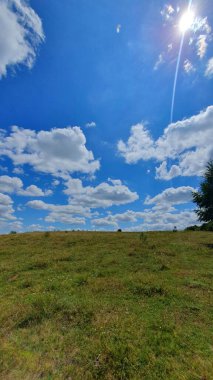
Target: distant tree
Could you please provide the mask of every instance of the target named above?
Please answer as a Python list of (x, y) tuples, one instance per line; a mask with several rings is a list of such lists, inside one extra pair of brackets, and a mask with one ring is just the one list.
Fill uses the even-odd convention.
[(122, 232), (122, 229), (118, 229), (117, 232)]
[(208, 222), (213, 221), (213, 160), (212, 160), (207, 163), (206, 170), (204, 174), (203, 182), (201, 182), (200, 186), (200, 190), (197, 192), (193, 192), (193, 202), (197, 204), (198, 208), (198, 209), (194, 211), (196, 212), (200, 221)]

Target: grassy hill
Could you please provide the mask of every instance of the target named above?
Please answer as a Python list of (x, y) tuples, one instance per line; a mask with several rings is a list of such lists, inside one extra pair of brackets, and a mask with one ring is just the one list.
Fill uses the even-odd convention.
[(10, 235), (0, 236), (0, 376), (2, 380), (66, 379), (79, 380), (108, 379), (155, 380), (213, 380), (213, 234), (209, 232), (146, 233), (145, 238), (138, 233), (54, 232)]

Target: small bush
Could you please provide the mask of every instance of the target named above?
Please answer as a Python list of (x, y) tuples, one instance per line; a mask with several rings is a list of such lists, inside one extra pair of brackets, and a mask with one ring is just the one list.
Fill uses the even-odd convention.
[(122, 232), (122, 229), (118, 229), (117, 232)]
[(147, 241), (147, 235), (143, 232), (141, 232), (140, 235), (140, 240), (144, 243), (148, 242)]
[(47, 230), (44, 234), (44, 238), (45, 236), (46, 238), (50, 236), (50, 232), (48, 231)]

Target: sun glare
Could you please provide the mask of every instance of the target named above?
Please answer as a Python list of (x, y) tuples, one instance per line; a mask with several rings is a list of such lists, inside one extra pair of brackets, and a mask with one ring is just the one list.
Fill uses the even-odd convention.
[(179, 23), (179, 28), (182, 33), (185, 33), (192, 25), (194, 21), (194, 14), (193, 12), (188, 10), (188, 11), (185, 12), (182, 16)]

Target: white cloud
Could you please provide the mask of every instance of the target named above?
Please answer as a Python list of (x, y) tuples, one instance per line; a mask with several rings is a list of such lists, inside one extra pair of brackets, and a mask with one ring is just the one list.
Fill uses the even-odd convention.
[(50, 190), (42, 191), (41, 189), (34, 185), (32, 185), (28, 186), (25, 190), (20, 190), (20, 192), (16, 194), (19, 194), (17, 195), (30, 196), (38, 196), (38, 197), (51, 195), (52, 193), (52, 191)]
[(47, 222), (54, 223), (58, 223), (58, 222), (63, 224), (80, 225), (85, 225), (85, 218), (75, 217), (70, 216), (65, 213), (60, 213), (60, 215), (57, 211), (56, 213), (52, 213), (45, 218), (46, 223)]
[(176, 213), (166, 212), (157, 211), (155, 212), (151, 211), (147, 213), (142, 224), (126, 228), (126, 230), (131, 231), (143, 231), (166, 230), (173, 230), (174, 226), (176, 226), (178, 230), (182, 230), (191, 225), (197, 224), (198, 225), (200, 224), (197, 219), (195, 212), (190, 210), (185, 210), (187, 211), (175, 212)]
[(0, 155), (7, 156), (13, 161), (14, 165), (20, 165), (29, 164), (37, 171), (63, 177), (75, 172), (92, 173), (99, 169), (100, 165), (99, 161), (94, 159), (93, 153), (86, 148), (86, 139), (84, 134), (79, 127), (56, 128), (49, 131), (41, 131), (37, 132), (28, 129), (24, 129), (14, 126), (11, 133), (7, 136), (2, 134), (0, 137)]
[(160, 53), (156, 62), (153, 69), (155, 70), (155, 71), (159, 69), (159, 68), (164, 62), (163, 54), (161, 53)]
[[(175, 62), (173, 54), (171, 56), (171, 51), (177, 42), (176, 37), (178, 36), (174, 32), (174, 28), (177, 28), (181, 21), (180, 17), (183, 17), (186, 10), (183, 8), (179, 14), (180, 8), (174, 8), (170, 4), (166, 4), (163, 8), (161, 12), (163, 19), (163, 26), (164, 30), (163, 33), (165, 33), (165, 27), (167, 28), (166, 33), (170, 36), (170, 40), (165, 47), (161, 53), (154, 67), (156, 71), (160, 65), (168, 61), (171, 64)], [(196, 53), (198, 58), (201, 60), (205, 57), (209, 44), (212, 40), (212, 29), (208, 21), (207, 17), (195, 17), (187, 32), (187, 36), (185, 36), (186, 41), (187, 40), (190, 47), (191, 53), (194, 57), (194, 50)], [(194, 59), (193, 64), (187, 60), (184, 63), (183, 68), (188, 74), (194, 71), (200, 71), (197, 66), (198, 59)], [(180, 13), (183, 15), (181, 16)]]
[(191, 202), (192, 200), (192, 192), (196, 190), (195, 189), (189, 186), (181, 186), (183, 187), (173, 188), (168, 188), (159, 194), (152, 198), (148, 196), (145, 200), (144, 204), (147, 205), (153, 205), (153, 204), (170, 206), (173, 205), (177, 205)]
[[(149, 131), (141, 124), (131, 127), (129, 140), (125, 143), (121, 139), (118, 143), (118, 150), (127, 163), (131, 164), (142, 160), (146, 161), (152, 159), (158, 160), (162, 164), (156, 169), (157, 178), (166, 179), (170, 179), (179, 175), (184, 176), (197, 176), (202, 174), (207, 162), (213, 157), (213, 135), (212, 131), (213, 125), (213, 106), (209, 106), (206, 110), (200, 112), (199, 114), (175, 123), (170, 124), (164, 131), (162, 135), (155, 141), (150, 135)], [(167, 171), (167, 159), (176, 161)]]
[(49, 223), (54, 223), (58, 222), (66, 224), (85, 224), (85, 218), (94, 217), (98, 212), (91, 213), (91, 208), (102, 208), (129, 203), (135, 201), (138, 197), (137, 193), (132, 192), (118, 180), (110, 180), (112, 184), (106, 183), (102, 183), (95, 187), (88, 186), (84, 188), (80, 179), (71, 179), (65, 183), (66, 188), (63, 192), (69, 196), (69, 204), (63, 205), (49, 204), (39, 200), (34, 200), (27, 203), (28, 207), (39, 210), (47, 211), (48, 215), (45, 217), (45, 221)]
[(30, 68), (31, 68), (34, 62), (38, 45), (44, 40), (44, 36), (41, 19), (28, 4), (28, 2), (24, 0), (1, 0), (0, 5), (0, 27), (1, 31), (0, 38), (0, 77), (7, 74), (8, 67), (15, 66), (19, 64), (23, 64)]
[(49, 190), (43, 191), (38, 187), (34, 185), (31, 185), (24, 189), (22, 180), (17, 177), (9, 177), (11, 176), (3, 175), (5, 176), (0, 176), (0, 192), (5, 193), (14, 193), (18, 195), (27, 196), (44, 196), (51, 195), (53, 191)]
[(92, 219), (91, 224), (94, 226), (104, 227), (105, 226), (112, 226), (118, 229), (119, 223), (133, 223), (137, 222), (138, 219), (143, 218), (144, 214), (143, 212), (135, 212), (131, 210), (129, 210), (123, 213), (113, 214), (115, 215), (110, 214), (102, 218), (100, 218)]
[(168, 44), (168, 45), (167, 49), (168, 47), (168, 52), (170, 52), (173, 48), (173, 44), (172, 43)]
[(183, 68), (184, 66), (184, 70), (187, 74), (191, 74), (191, 73), (196, 71), (195, 67), (193, 66), (192, 62), (187, 59), (184, 61)]
[(38, 231), (54, 231), (55, 229), (55, 227), (53, 226), (45, 226), (38, 224), (30, 224), (32, 225), (28, 225), (26, 228), (26, 230), (31, 232)]
[(52, 185), (53, 187), (57, 187), (60, 183), (60, 181), (56, 179), (54, 181), (53, 179)]
[[(145, 200), (144, 204), (154, 206), (150, 209), (147, 209), (139, 212), (130, 210), (123, 213), (114, 214), (110, 214), (104, 217), (92, 219), (91, 223), (93, 226), (104, 227), (110, 227), (118, 228), (123, 223), (130, 223), (130, 226), (138, 221), (138, 220), (143, 219), (143, 224), (140, 224), (139, 229), (170, 229), (174, 227), (174, 225), (178, 225), (178, 228), (184, 228), (192, 222), (195, 223), (196, 219), (195, 213), (190, 210), (178, 212), (173, 206), (188, 203), (192, 201), (192, 192), (196, 189), (187, 186), (176, 188), (167, 188), (161, 193), (152, 198), (149, 195)], [(130, 230), (136, 227), (129, 227)]]
[(22, 227), (22, 222), (15, 217), (14, 213), (13, 202), (10, 196), (0, 193), (0, 233), (6, 233), (12, 230), (20, 230)]
[(64, 193), (70, 196), (69, 202), (73, 204), (82, 205), (82, 206), (91, 208), (108, 207), (115, 205), (120, 205), (129, 203), (134, 201), (138, 199), (138, 194), (134, 192), (130, 191), (128, 187), (122, 184), (121, 180), (110, 180), (111, 184), (104, 182), (95, 187), (89, 186), (83, 187), (81, 180), (77, 179), (70, 179), (65, 184), (67, 188)]
[(200, 35), (198, 38), (196, 45), (197, 47), (197, 54), (201, 60), (204, 56), (205, 56), (208, 45), (207, 40), (207, 36), (205, 35)]
[(14, 220), (16, 219), (14, 215), (13, 216), (14, 211), (13, 206), (12, 207), (13, 202), (11, 198), (7, 195), (0, 193), (0, 220)]
[(126, 144), (121, 139), (118, 143), (118, 150), (125, 159), (127, 163), (136, 163), (141, 159), (145, 160), (149, 160), (150, 158), (155, 157), (155, 149), (154, 142), (148, 131), (143, 124), (138, 124), (131, 127), (130, 136)]
[(88, 128), (92, 128), (96, 127), (96, 123), (93, 121), (86, 123), (85, 127)]
[(16, 220), (8, 223), (8, 221), (2, 221), (0, 218), (0, 234), (9, 233), (11, 231), (16, 231), (20, 232), (22, 230), (23, 226), (21, 221)]
[(13, 170), (14, 175), (15, 174), (22, 175), (24, 174), (24, 170), (23, 169), (19, 167), (15, 167)]
[(170, 20), (170, 19), (174, 13), (175, 11), (175, 10), (171, 4), (165, 4), (163, 8), (160, 13), (161, 13), (162, 17), (167, 21)]
[(30, 231), (34, 232), (35, 231), (42, 231), (43, 230), (43, 226), (42, 226), (38, 224), (33, 224), (28, 226), (27, 225), (27, 230)]
[(208, 45), (212, 38), (211, 33), (211, 28), (208, 22), (208, 21), (207, 17), (202, 18), (198, 17), (196, 17), (192, 26), (192, 30), (194, 33), (193, 39), (192, 37), (190, 41), (191, 46), (194, 42), (197, 50), (197, 54), (200, 59), (203, 59), (206, 53), (208, 46)]
[(210, 35), (212, 30), (211, 27), (208, 22), (208, 18), (206, 17), (196, 17), (193, 23), (192, 28), (194, 33), (198, 32), (202, 33), (201, 32), (206, 35)]
[(206, 77), (211, 78), (213, 77), (213, 57), (209, 59), (206, 67), (205, 74)]
[[(81, 206), (75, 205), (61, 205), (49, 204), (38, 200), (28, 201), (27, 206), (29, 207), (37, 210), (41, 210), (49, 212), (49, 214), (43, 219), (47, 222), (55, 223), (60, 222), (58, 223), (73, 224), (85, 224), (85, 217), (86, 217), (90, 216), (90, 210)], [(80, 217), (80, 216), (84, 216), (84, 217)]]
[(159, 179), (170, 180), (175, 177), (183, 175), (182, 174), (180, 167), (177, 165), (172, 165), (169, 171), (167, 168), (167, 162), (165, 161), (164, 160), (160, 166), (156, 168), (156, 179)]
[(116, 26), (116, 30), (117, 34), (119, 34), (121, 30), (121, 24), (119, 24)]
[[(172, 230), (175, 226), (180, 230), (185, 228), (190, 225), (198, 224), (197, 217), (194, 211), (190, 210), (178, 211), (175, 209), (154, 209), (146, 210), (142, 212), (136, 212), (129, 210), (125, 213), (110, 215), (102, 218), (98, 218), (91, 220), (92, 226), (97, 227), (110, 228), (116, 229), (121, 226), (123, 229), (122, 223), (131, 223), (129, 227), (125, 227), (125, 230), (130, 231), (153, 230)], [(143, 222), (138, 225), (133, 225), (142, 218)]]

